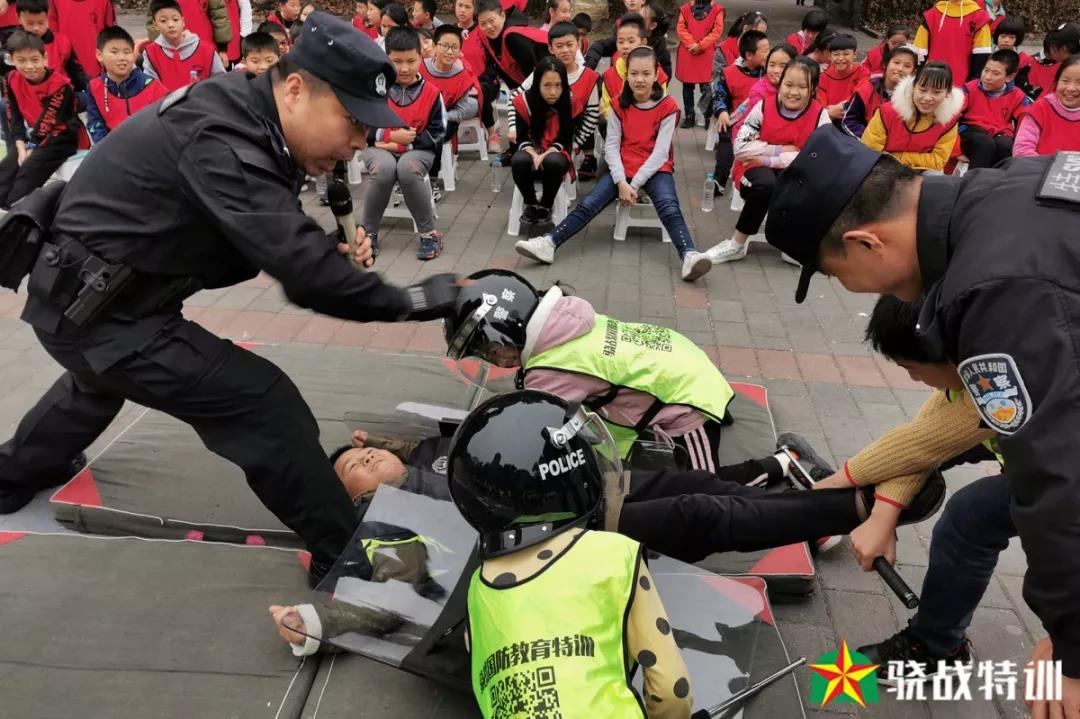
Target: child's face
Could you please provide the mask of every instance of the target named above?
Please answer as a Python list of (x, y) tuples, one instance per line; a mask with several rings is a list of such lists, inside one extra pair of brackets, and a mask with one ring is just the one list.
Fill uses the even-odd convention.
[(96, 51), (96, 59), (104, 68), (108, 76), (116, 80), (126, 79), (130, 74), (134, 61), (134, 49), (132, 44), (124, 40), (111, 40), (106, 42), (102, 49)]
[(17, 16), (22, 29), (31, 34), (40, 37), (44, 35), (48, 30), (48, 13), (43, 13), (19, 12)]
[(643, 101), (650, 97), (657, 77), (656, 61), (651, 58), (636, 58), (629, 63), (627, 70), (627, 81), (636, 100)]
[(770, 83), (774, 86), (778, 86), (782, 75), (785, 68), (792, 58), (786, 53), (781, 51), (777, 51), (767, 58), (766, 74)]
[(431, 19), (424, 7), (422, 2), (417, 1), (412, 4), (410, 18), (415, 28), (416, 27), (423, 27), (431, 24)]
[(913, 381), (920, 382), (932, 388), (943, 390), (965, 390), (964, 385), (958, 374), (956, 366), (950, 363), (934, 363), (918, 362), (907, 360), (897, 360), (896, 364), (907, 371)]
[(334, 470), (352, 500), (366, 493), (374, 491), (382, 484), (399, 481), (407, 472), (405, 465), (397, 456), (387, 450), (365, 447), (346, 450), (334, 463)]
[(631, 51), (643, 45), (643, 40), (639, 28), (633, 25), (618, 28), (616, 35), (616, 45), (617, 51), (624, 60)]
[(891, 51), (898, 47), (907, 43), (908, 39), (906, 35), (902, 33), (898, 33), (888, 37), (885, 44), (887, 49)]
[(301, 11), (301, 4), (300, 0), (285, 0), (279, 4), (279, 12), (281, 17), (288, 21), (292, 21), (298, 19)]
[(173, 8), (163, 8), (154, 14), (154, 22), (156, 30), (168, 41), (173, 45), (177, 45), (182, 38), (185, 28), (183, 17), (181, 13)]
[(521, 358), (521, 348), (515, 346), (492, 342), (478, 348), (471, 354), (498, 367), (507, 368), (511, 368), (520, 366)]
[(442, 66), (447, 68), (451, 67), (460, 56), (461, 48), (461, 42), (458, 37), (451, 34), (440, 36), (439, 42), (435, 46), (435, 58)]
[(394, 64), (397, 75), (397, 84), (404, 86), (412, 85), (417, 80), (421, 58), (420, 53), (414, 50), (406, 51), (391, 51), (388, 55), (390, 61)]
[(304, 6), (300, 13), (299, 18), (301, 22), (305, 22), (310, 15), (315, 9), (314, 5), (309, 4)]
[(810, 96), (809, 79), (805, 71), (796, 68), (784, 74), (778, 92), (782, 106), (789, 111), (801, 111), (809, 104)]
[(836, 50), (829, 53), (831, 63), (834, 68), (841, 73), (850, 69), (854, 63), (855, 57), (855, 50)]
[(1058, 47), (1053, 47), (1049, 48), (1049, 57), (1054, 62), (1061, 62), (1071, 57), (1067, 47), (1060, 46)]
[(397, 27), (397, 24), (389, 15), (383, 14), (380, 19), (380, 36), (385, 37), (391, 28)]
[(279, 54), (268, 50), (255, 50), (244, 56), (243, 61), (247, 71), (257, 76), (262, 75), (279, 61)]
[(471, 28), (475, 21), (475, 4), (473, 0), (457, 0), (454, 4), (454, 12), (458, 27)]
[(431, 58), (434, 54), (434, 41), (430, 38), (423, 35), (420, 36), (421, 52), (423, 58)]
[(17, 51), (11, 55), (16, 69), (30, 82), (35, 83), (40, 82), (45, 78), (46, 72), (45, 56), (42, 52), (32, 49), (26, 49)]
[(368, 4), (365, 2), (355, 2), (355, 17), (362, 18), (366, 23), (368, 11)]
[(586, 42), (588, 38), (588, 31), (583, 28), (578, 28), (578, 34), (579, 42), (582, 43)]
[(573, 35), (565, 35), (549, 42), (549, 50), (554, 57), (565, 66), (569, 67), (575, 63), (580, 44), (578, 38)]
[(490, 10), (481, 13), (478, 17), (478, 24), (482, 32), (490, 39), (495, 39), (499, 37), (503, 30), (505, 22), (505, 16), (501, 11)]
[(1074, 65), (1065, 69), (1057, 83), (1055, 90), (1055, 94), (1059, 100), (1066, 108), (1071, 109), (1080, 108), (1080, 65)]
[(949, 89), (945, 88), (938, 89), (929, 87), (923, 84), (918, 84), (914, 87), (913, 98), (915, 107), (921, 114), (932, 114), (944, 101), (949, 93)]
[(551, 10), (549, 22), (552, 25), (559, 22), (569, 22), (573, 14), (570, 0), (560, 0), (557, 7)]
[(756, 50), (751, 54), (744, 58), (744, 65), (750, 69), (756, 69), (765, 66), (768, 57), (769, 47), (769, 43), (767, 39), (761, 39), (758, 43)]
[(369, 26), (375, 27), (379, 27), (382, 15), (380, 8), (375, 3), (369, 3), (367, 6), (367, 10), (366, 21)]
[(545, 102), (553, 106), (563, 94), (563, 86), (562, 81), (558, 73), (552, 71), (548, 71), (541, 77), (540, 84), (540, 93)]
[(909, 55), (905, 53), (892, 57), (884, 70), (884, 75), (887, 87), (894, 88), (904, 78), (913, 74), (915, 70), (915, 60)]
[(992, 60), (988, 60), (981, 73), (980, 79), (983, 86), (986, 90), (993, 92), (1001, 90), (1014, 77), (1007, 74), (1007, 70), (1004, 64), (1000, 62)]
[(287, 34), (283, 32), (271, 32), (271, 36), (275, 39), (278, 44), (279, 52), (279, 56), (283, 56), (288, 52), (290, 48)]
[(1007, 33), (1002, 33), (998, 36), (997, 43), (998, 49), (1009, 49), (1016, 50), (1017, 38), (1015, 35)]
[(624, 4), (628, 12), (633, 12), (640, 13), (640, 12), (646, 1), (647, 0), (625, 0)]

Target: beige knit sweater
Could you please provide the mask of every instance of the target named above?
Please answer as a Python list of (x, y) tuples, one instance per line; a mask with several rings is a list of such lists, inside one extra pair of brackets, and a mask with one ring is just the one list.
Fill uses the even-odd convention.
[(856, 486), (877, 484), (876, 496), (899, 506), (907, 506), (921, 488), (928, 475), (942, 463), (986, 440), (993, 439), (996, 433), (982, 425), (980, 416), (967, 392), (962, 392), (956, 400), (950, 401), (944, 391), (935, 391), (922, 407), (914, 419), (887, 432), (845, 463), (844, 470), (846, 477)]

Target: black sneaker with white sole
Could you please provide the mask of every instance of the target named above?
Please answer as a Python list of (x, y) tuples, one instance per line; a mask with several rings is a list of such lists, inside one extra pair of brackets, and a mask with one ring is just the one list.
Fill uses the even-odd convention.
[(797, 457), (800, 465), (811, 477), (815, 482), (820, 481), (832, 475), (836, 472), (829, 463), (817, 453), (809, 442), (803, 437), (796, 433), (787, 432), (779, 435), (777, 439), (777, 445), (778, 449), (786, 448), (792, 451)]
[[(867, 657), (871, 663), (879, 665), (877, 673), (878, 684), (886, 686), (895, 686), (900, 679), (911, 681), (922, 679), (932, 680), (934, 676), (955, 673), (957, 664), (972, 666), (975, 659), (970, 640), (965, 636), (963, 644), (948, 654), (938, 656), (931, 652), (909, 626), (879, 643), (860, 647), (856, 650)], [(916, 666), (912, 666), (909, 662), (914, 662)]]

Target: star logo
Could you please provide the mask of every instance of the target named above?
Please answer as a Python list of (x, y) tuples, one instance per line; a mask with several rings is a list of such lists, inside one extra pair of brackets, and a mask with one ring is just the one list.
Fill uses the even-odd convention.
[(810, 697), (812, 702), (820, 702), (822, 708), (834, 702), (838, 704), (853, 703), (865, 708), (869, 704), (879, 701), (876, 674), (879, 665), (871, 664), (865, 655), (850, 650), (846, 641), (842, 641), (839, 650), (821, 655), (815, 664), (810, 664), (808, 668), (812, 671)]
[(985, 377), (980, 377), (977, 381), (980, 387), (984, 391), (988, 391), (992, 389), (992, 384), (989, 378)]

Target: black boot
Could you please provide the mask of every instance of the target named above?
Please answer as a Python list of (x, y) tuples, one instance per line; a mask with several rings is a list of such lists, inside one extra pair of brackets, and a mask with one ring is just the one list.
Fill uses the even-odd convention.
[(36, 495), (40, 491), (64, 484), (81, 471), (87, 465), (87, 458), (85, 453), (80, 452), (71, 462), (68, 470), (63, 473), (58, 473), (54, 479), (31, 482), (23, 486), (16, 486), (8, 489), (0, 488), (0, 515), (12, 514), (18, 511), (28, 504)]

